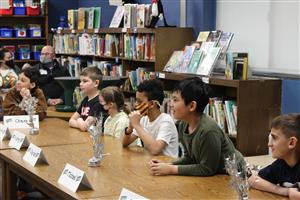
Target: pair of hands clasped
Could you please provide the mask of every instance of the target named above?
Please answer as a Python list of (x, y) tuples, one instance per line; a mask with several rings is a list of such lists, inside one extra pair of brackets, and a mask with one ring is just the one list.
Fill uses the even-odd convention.
[(177, 166), (170, 163), (166, 163), (160, 160), (156, 159), (152, 159), (148, 164), (152, 175), (158, 176), (165, 175), (176, 174), (177, 168)]

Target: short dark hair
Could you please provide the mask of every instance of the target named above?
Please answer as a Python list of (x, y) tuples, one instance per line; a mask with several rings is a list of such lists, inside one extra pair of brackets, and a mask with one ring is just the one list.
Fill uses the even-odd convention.
[(0, 60), (3, 60), (5, 56), (5, 52), (6, 53), (10, 52), (9, 53), (11, 52), (6, 48), (0, 48)]
[(104, 87), (100, 92), (100, 94), (103, 98), (106, 103), (116, 103), (117, 107), (118, 110), (120, 111), (124, 106), (124, 96), (122, 92), (118, 87), (114, 86)]
[(188, 78), (181, 81), (174, 87), (173, 92), (179, 92), (185, 103), (185, 105), (187, 105), (193, 101), (197, 102), (196, 112), (202, 114), (205, 108), (208, 103), (211, 92), (211, 89), (208, 84), (204, 83), (201, 79), (197, 77), (192, 77), (194, 78)]
[(38, 82), (39, 78), (41, 75), (39, 69), (35, 67), (28, 67), (24, 69), (22, 69), (21, 73), (25, 73), (23, 74), (30, 79), (30, 83), (35, 83), (35, 87), (32, 90), (36, 89), (38, 86)]
[(103, 77), (102, 71), (97, 67), (87, 67), (85, 68), (84, 68), (80, 74), (80, 76), (87, 76), (94, 81), (97, 80), (99, 80), (99, 84), (101, 84), (102, 80), (102, 75)]
[(290, 113), (292, 114), (287, 114), (278, 116), (272, 120), (270, 128), (279, 129), (280, 129), (285, 136), (288, 137), (296, 136), (299, 141), (300, 141), (300, 114), (298, 113)]
[(162, 82), (157, 79), (152, 79), (154, 80), (146, 80), (139, 84), (137, 88), (137, 91), (140, 92), (144, 92), (148, 100), (157, 100), (161, 105), (164, 99), (164, 95), (163, 86)]

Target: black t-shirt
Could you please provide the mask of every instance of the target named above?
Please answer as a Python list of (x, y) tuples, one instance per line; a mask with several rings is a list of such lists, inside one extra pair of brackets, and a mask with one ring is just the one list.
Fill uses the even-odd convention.
[(82, 100), (80, 105), (77, 110), (78, 114), (79, 113), (83, 120), (87, 120), (86, 119), (88, 116), (99, 117), (100, 113), (100, 112), (104, 112), (103, 106), (99, 103), (99, 97), (97, 94), (97, 96), (90, 100), (88, 100), (88, 97), (86, 97)]
[(293, 184), (297, 182), (300, 182), (300, 159), (295, 166), (291, 168), (284, 160), (279, 159), (275, 161), (270, 165), (266, 167), (259, 171), (258, 175), (264, 179), (274, 184), (278, 184), (282, 185), (284, 182), (288, 182)]

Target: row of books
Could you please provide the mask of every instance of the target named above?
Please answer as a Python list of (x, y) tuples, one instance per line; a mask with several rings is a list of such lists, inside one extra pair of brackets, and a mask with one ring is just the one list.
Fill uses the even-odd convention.
[(128, 34), (124, 35), (124, 56), (125, 58), (143, 60), (155, 60), (155, 36), (152, 34)]
[(218, 124), (222, 130), (230, 135), (236, 136), (237, 132), (237, 109), (236, 102), (232, 100), (226, 100), (224, 101), (219, 98), (210, 98), (209, 102), (204, 111), (204, 113), (212, 117)]
[(80, 30), (87, 29), (93, 29), (100, 28), (101, 16), (101, 7), (91, 7), (87, 8), (83, 8), (73, 9), (68, 10), (68, 24), (69, 28), (74, 30), (76, 29)]
[(219, 31), (212, 31), (200, 32), (196, 42), (194, 42), (190, 45), (185, 46), (182, 51), (174, 51), (172, 55), (167, 63), (164, 68), (164, 71), (183, 73), (189, 73), (201, 75), (205, 76), (209, 76), (214, 66), (219, 58), (222, 59), (226, 52), (234, 34), (230, 33), (223, 32), (218, 30)]
[(155, 60), (155, 36), (152, 34), (93, 34), (83, 33), (81, 34), (55, 34), (53, 38), (53, 43), (55, 50), (56, 54), (69, 54), (90, 55), (94, 55), (112, 57), (124, 57), (129, 59), (148, 60)]
[(150, 4), (124, 4), (124, 6), (118, 6), (115, 12), (109, 27), (112, 28), (117, 28), (121, 26), (122, 24), (122, 18), (123, 20), (123, 27), (126, 28), (135, 28), (135, 27), (139, 28), (143, 28), (149, 26), (150, 22), (151, 6)]
[(129, 79), (128, 80), (126, 84), (126, 81), (123, 87), (123, 90), (128, 91), (136, 91), (139, 84), (145, 80), (155, 79), (155, 72), (152, 71), (148, 68), (139, 67), (135, 70), (130, 71), (126, 71), (126, 77), (127, 75)]
[(249, 75), (248, 64), (248, 53), (230, 52), (228, 52), (226, 56), (226, 62), (225, 75), (227, 79), (232, 79), (247, 80)]
[(122, 64), (110, 61), (101, 61), (89, 59), (86, 59), (81, 57), (63, 56), (62, 56), (58, 58), (58, 59), (62, 66), (66, 67), (69, 71), (70, 75), (74, 77), (79, 77), (81, 72), (83, 68), (88, 67), (95, 66), (99, 68), (102, 72), (103, 75), (110, 76), (121, 76), (123, 75), (123, 71)]

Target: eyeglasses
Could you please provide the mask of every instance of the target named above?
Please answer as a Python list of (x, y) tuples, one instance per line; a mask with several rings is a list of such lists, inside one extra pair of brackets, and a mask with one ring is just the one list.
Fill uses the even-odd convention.
[(47, 52), (45, 53), (41, 53), (41, 55), (46, 55), (47, 56), (53, 54), (48, 52)]

